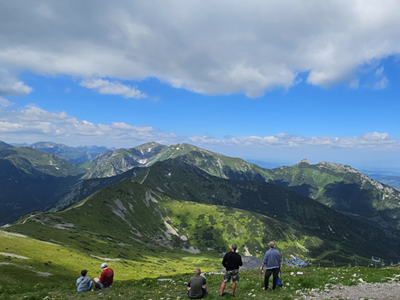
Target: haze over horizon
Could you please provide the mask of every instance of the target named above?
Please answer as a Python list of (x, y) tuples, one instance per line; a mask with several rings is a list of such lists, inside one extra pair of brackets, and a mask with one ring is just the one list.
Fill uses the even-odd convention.
[(50, 141), (70, 146), (93, 145), (121, 148), (129, 148), (152, 141), (167, 145), (184, 142), (225, 155), (260, 161), (294, 164), (305, 158), (314, 163), (325, 161), (347, 164), (358, 169), (374, 168), (400, 170), (400, 133), (399, 128), (400, 96), (400, 20), (397, 15), (400, 5), (397, 1), (378, 2), (344, 1), (271, 1), (267, 3), (220, 1), (187, 2), (182, 0), (137, 2), (81, 1), (58, 2), (44, 1), (0, 1), (0, 140), (9, 143), (33, 143), (39, 141)]

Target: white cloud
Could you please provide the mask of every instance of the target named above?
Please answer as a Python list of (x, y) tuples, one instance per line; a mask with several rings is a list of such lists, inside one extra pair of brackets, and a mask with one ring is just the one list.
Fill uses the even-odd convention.
[(0, 69), (0, 96), (23, 96), (27, 95), (31, 93), (33, 89), (17, 79), (6, 70), (4, 69)]
[(125, 98), (134, 98), (139, 99), (147, 97), (146, 95), (138, 90), (134, 87), (126, 85), (120, 83), (115, 81), (111, 82), (107, 80), (99, 79), (95, 79), (87, 80), (88, 79), (81, 81), (80, 85), (88, 88), (97, 90), (100, 94), (113, 95), (120, 95)]
[(361, 136), (349, 138), (345, 137), (314, 137), (308, 138), (284, 133), (280, 133), (275, 136), (260, 137), (256, 136), (239, 137), (221, 140), (199, 136), (188, 137), (190, 141), (199, 145), (219, 145), (234, 146), (234, 145), (252, 148), (268, 148), (272, 147), (279, 148), (295, 148), (314, 147), (322, 150), (328, 148), (345, 148), (362, 149), (360, 148), (379, 150), (400, 149), (400, 141), (392, 137), (386, 133), (379, 133), (375, 132), (361, 135)]
[[(109, 124), (97, 124), (84, 120), (79, 120), (65, 112), (55, 112), (47, 111), (34, 105), (27, 105), (23, 109), (13, 110), (7, 107), (0, 109), (0, 139), (16, 142), (35, 142), (41, 140), (50, 140), (72, 145), (104, 144), (115, 147), (129, 147), (151, 141), (155, 141), (166, 144), (172, 144), (186, 141), (200, 146), (216, 146), (243, 147), (249, 149), (277, 149), (290, 148), (299, 149), (311, 147), (322, 150), (331, 148), (352, 149), (395, 150), (400, 150), (400, 141), (392, 137), (387, 133), (368, 133), (351, 138), (345, 137), (305, 137), (284, 133), (280, 133), (274, 136), (247, 136), (218, 139), (214, 137), (200, 136), (179, 136), (174, 133), (163, 133), (150, 126), (136, 126), (120, 122), (113, 122)], [(10, 102), (0, 97), (0, 105), (3, 101), (9, 106)]]
[[(117, 7), (110, 1), (83, 2), (40, 1), (9, 1), (0, 3), (0, 27), (3, 33), (0, 37), (0, 65), (14, 74), (25, 70), (46, 75), (66, 74), (86, 78), (110, 78), (133, 80), (155, 77), (174, 86), (206, 94), (220, 94), (243, 93), (251, 97), (260, 96), (267, 90), (277, 87), (289, 88), (298, 82), (297, 73), (309, 72), (307, 80), (309, 84), (327, 86), (340, 82), (346, 82), (353, 87), (358, 87), (357, 69), (364, 64), (400, 53), (400, 20), (397, 13), (400, 9), (400, 1), (386, 0), (384, 5), (378, 1), (306, 1), (284, 0), (262, 1), (255, 0), (241, 1), (206, 1), (196, 2), (183, 0), (169, 1), (121, 1)], [(145, 96), (133, 87), (125, 86), (117, 82), (107, 82), (95, 87), (100, 93), (121, 95), (125, 97), (139, 98)], [(30, 93), (31, 88), (18, 81), (0, 90), (5, 95)], [(384, 76), (374, 88), (385, 88), (388, 79)]]
[(0, 97), (0, 106), (3, 107), (9, 107), (14, 105), (14, 103), (13, 103), (8, 100), (4, 98)]
[(19, 110), (0, 110), (0, 139), (12, 142), (34, 142), (42, 140), (59, 142), (71, 145), (89, 145), (98, 144), (119, 147), (128, 147), (143, 143), (150, 141), (156, 141), (162, 143), (170, 143), (175, 141), (176, 135), (172, 134), (166, 134), (156, 131), (150, 126), (135, 126), (120, 122), (114, 122), (110, 124), (97, 124), (84, 120), (79, 120), (69, 115), (65, 112), (53, 112), (44, 110), (34, 105), (29, 105)]
[(354, 137), (306, 137), (282, 133), (272, 136), (261, 137), (257, 136), (227, 137), (220, 139), (208, 136), (179, 136), (174, 133), (164, 133), (150, 126), (137, 126), (120, 122), (113, 122), (109, 124), (98, 124), (84, 120), (80, 120), (63, 112), (57, 112), (47, 111), (34, 105), (29, 105), (21, 109), (13, 109), (9, 107), (0, 107), (0, 140), (10, 143), (49, 141), (61, 143), (72, 146), (85, 145), (103, 145), (111, 147), (119, 147), (129, 148), (147, 142), (154, 141), (168, 145), (183, 142), (187, 142), (206, 149), (228, 155), (246, 158), (253, 157), (275, 159), (282, 161), (298, 161), (305, 158), (351, 164), (349, 160), (358, 161), (363, 160), (363, 165), (370, 163), (374, 159), (384, 157), (391, 158), (389, 166), (395, 165), (398, 160), (398, 152), (400, 148), (400, 141), (392, 137), (387, 133), (368, 133)]

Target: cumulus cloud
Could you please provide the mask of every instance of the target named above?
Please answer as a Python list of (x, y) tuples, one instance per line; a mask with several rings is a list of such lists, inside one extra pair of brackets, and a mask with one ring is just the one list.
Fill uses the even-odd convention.
[(73, 145), (83, 144), (87, 145), (94, 144), (105, 144), (109, 146), (121, 147), (125, 147), (151, 141), (156, 141), (166, 143), (171, 143), (177, 137), (172, 133), (168, 134), (164, 134), (155, 130), (150, 126), (135, 126), (120, 122), (114, 122), (110, 124), (97, 124), (84, 120), (79, 120), (69, 115), (65, 112), (53, 112), (44, 110), (34, 105), (29, 105), (19, 110), (0, 110), (0, 138), (12, 142), (34, 142), (40, 140), (49, 140), (63, 143)]
[(17, 79), (6, 70), (4, 69), (0, 69), (0, 96), (23, 96), (27, 95), (31, 93), (33, 89)]
[(80, 85), (88, 88), (97, 90), (100, 94), (113, 95), (120, 95), (125, 98), (134, 98), (138, 99), (147, 97), (146, 95), (138, 90), (134, 87), (128, 85), (124, 85), (120, 83), (115, 81), (111, 82), (107, 80), (100, 79), (96, 79), (86, 80), (88, 79), (81, 81)]
[(0, 97), (0, 106), (3, 107), (8, 107), (14, 105), (14, 103), (13, 103), (8, 100), (4, 98)]
[(361, 149), (361, 148), (377, 150), (396, 150), (400, 149), (400, 141), (392, 137), (386, 133), (381, 133), (373, 132), (350, 138), (346, 137), (312, 137), (308, 138), (284, 133), (280, 133), (274, 136), (259, 137), (257, 136), (239, 137), (221, 140), (200, 136), (195, 136), (189, 137), (190, 141), (197, 144), (210, 145), (241, 146), (252, 148), (268, 148), (272, 147), (279, 148), (296, 148), (313, 147), (322, 149), (331, 148), (346, 148)]
[[(345, 82), (354, 87), (358, 86), (357, 70), (361, 66), (400, 52), (400, 20), (396, 14), (400, 9), (400, 2), (388, 0), (384, 5), (378, 1), (303, 1), (283, 0), (261, 1), (256, 0), (240, 1), (205, 1), (197, 2), (181, 0), (171, 1), (120, 1), (117, 6), (112, 2), (101, 0), (94, 2), (37, 0), (39, 1), (3, 1), (0, 8), (0, 27), (3, 33), (0, 37), (0, 65), (15, 73), (26, 70), (45, 75), (67, 74), (84, 78), (112, 78), (128, 80), (139, 80), (150, 77), (154, 77), (173, 86), (205, 94), (220, 94), (243, 93), (250, 97), (258, 97), (268, 90), (276, 87), (289, 88), (298, 82), (298, 73), (308, 74), (306, 81), (311, 85), (327, 86), (340, 82)], [(95, 88), (100, 92), (122, 95), (126, 97), (141, 97), (142, 93), (132, 87), (114, 86), (110, 82)], [(2, 93), (29, 93), (31, 89), (19, 81), (5, 89), (0, 87)], [(386, 88), (388, 79), (383, 76), (374, 88)]]
[(353, 137), (306, 137), (284, 133), (268, 136), (242, 136), (238, 137), (226, 136), (220, 139), (210, 136), (179, 136), (174, 133), (165, 133), (150, 126), (137, 126), (121, 122), (112, 122), (108, 124), (98, 124), (85, 120), (80, 120), (63, 112), (47, 111), (35, 105), (28, 105), (21, 109), (14, 109), (10, 106), (6, 107), (0, 107), (0, 139), (9, 143), (48, 141), (57, 142), (73, 146), (82, 145), (103, 145), (111, 147), (119, 147), (129, 148), (147, 142), (154, 141), (168, 145), (183, 142), (187, 142), (206, 149), (227, 154), (231, 153), (240, 157), (246, 157), (247, 153), (252, 153), (259, 157), (266, 153), (270, 156), (291, 152), (290, 155), (303, 153), (314, 156), (323, 154), (340, 152), (365, 150), (372, 151), (384, 151), (383, 156), (390, 152), (396, 155), (400, 149), (400, 141), (392, 137), (387, 133), (368, 133)]

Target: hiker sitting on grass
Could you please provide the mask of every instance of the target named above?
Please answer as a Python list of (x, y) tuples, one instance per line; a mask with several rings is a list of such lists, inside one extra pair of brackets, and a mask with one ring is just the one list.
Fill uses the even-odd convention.
[(205, 294), (207, 294), (206, 280), (204, 277), (200, 276), (201, 272), (201, 271), (198, 267), (195, 271), (195, 276), (191, 277), (187, 285), (187, 296), (191, 299), (198, 299), (202, 298)]
[(101, 289), (111, 287), (112, 282), (113, 284), (113, 279), (114, 273), (112, 269), (107, 267), (107, 264), (105, 263), (104, 262), (101, 266), (102, 272), (100, 276), (100, 280), (99, 278), (94, 278), (93, 281), (95, 282), (96, 286), (96, 288)]
[(90, 280), (90, 277), (86, 276), (87, 272), (87, 270), (82, 270), (81, 273), (81, 277), (78, 278), (76, 282), (77, 290), (77, 292), (82, 292), (90, 290), (92, 286), (93, 282), (93, 281)]

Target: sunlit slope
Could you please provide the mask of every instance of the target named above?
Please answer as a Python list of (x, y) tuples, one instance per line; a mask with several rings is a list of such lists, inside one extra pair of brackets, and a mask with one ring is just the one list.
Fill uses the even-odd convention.
[[(335, 243), (336, 247), (340, 245), (341, 250), (350, 253), (356, 253), (365, 257), (372, 255), (381, 255), (385, 252), (386, 257), (395, 257), (398, 249), (398, 232), (394, 230), (386, 230), (364, 221), (352, 218), (337, 212), (313, 200), (276, 185), (267, 183), (261, 183), (249, 181), (242, 181), (226, 180), (214, 177), (200, 170), (192, 171), (193, 166), (187, 165), (187, 171), (181, 163), (178, 169), (175, 160), (155, 163), (148, 171), (141, 174), (135, 179), (150, 187), (167, 195), (172, 198), (201, 203), (222, 205), (241, 209), (262, 214), (287, 224), (300, 231), (305, 235), (315, 235), (324, 240)], [(383, 251), (376, 243), (377, 239), (386, 246)], [(321, 253), (329, 249), (322, 247), (314, 250)]]
[(390, 225), (394, 227), (400, 228), (400, 191), (389, 186), (376, 181), (354, 169), (347, 165), (338, 164), (323, 162), (313, 165), (304, 160), (297, 165), (290, 167), (283, 167), (271, 170), (273, 173), (274, 183), (284, 186), (303, 195), (310, 197), (334, 209), (342, 212), (360, 216), (375, 222), (381, 226)]
[(0, 150), (0, 159), (9, 161), (28, 175), (35, 176), (35, 172), (39, 172), (53, 176), (58, 177), (75, 176), (83, 173), (83, 172), (79, 165), (71, 163), (66, 160), (61, 158), (57, 155), (45, 153), (31, 148), (14, 148), (16, 147)]
[[(231, 243), (235, 242), (245, 249), (249, 255), (263, 254), (267, 244), (271, 239), (280, 240), (286, 243), (304, 238), (289, 226), (268, 217), (233, 208), (214, 205), (207, 205), (184, 201), (173, 200), (161, 193), (126, 179), (103, 190), (63, 211), (48, 213), (40, 213), (22, 218), (17, 223), (6, 229), (22, 233), (36, 238), (74, 247), (85, 251), (108, 255), (109, 251), (102, 251), (92, 246), (98, 243), (115, 243), (123, 248), (129, 249), (134, 243), (136, 249), (141, 248), (141, 250), (149, 248), (156, 251), (176, 250), (218, 256), (227, 249)], [(296, 254), (302, 254), (301, 247), (297, 246)], [(114, 253), (115, 258), (121, 253)]]
[(153, 142), (148, 143), (129, 149), (120, 149), (113, 151), (108, 151), (100, 155), (95, 159), (85, 164), (87, 171), (85, 178), (97, 178), (115, 176), (136, 167), (150, 166), (158, 161), (163, 161), (169, 159), (178, 158), (183, 162), (192, 164), (214, 176), (225, 178), (244, 180), (265, 181), (270, 179), (270, 172), (256, 165), (247, 162), (239, 158), (233, 158), (209, 151), (200, 148), (192, 145), (183, 143), (169, 146), (161, 145)]
[(200, 148), (189, 144), (182, 143), (163, 148), (160, 153), (152, 158), (147, 165), (150, 165), (158, 161), (163, 161), (169, 159), (175, 159), (187, 164), (193, 165), (211, 175), (216, 176), (221, 178), (243, 180), (250, 180), (262, 182), (270, 180), (271, 176), (269, 170), (264, 169), (254, 164), (249, 163), (242, 159), (238, 158), (230, 157), (206, 150)]
[[(207, 270), (213, 270), (218, 261), (204, 256), (197, 256), (186, 252), (178, 253), (171, 252), (160, 254), (149, 249), (145, 250), (135, 245), (129, 247), (107, 240), (93, 239), (83, 232), (74, 238), (68, 233), (51, 229), (50, 236), (58, 235), (59, 239), (68, 243), (57, 244), (53, 242), (46, 242), (26, 236), (9, 232), (0, 231), (0, 285), (4, 288), (14, 285), (28, 286), (32, 289), (35, 284), (54, 283), (55, 289), (65, 280), (72, 282), (80, 276), (80, 270), (87, 269), (90, 277), (100, 276), (100, 263), (107, 262), (115, 271), (115, 280), (140, 279), (146, 277), (153, 277), (186, 272), (193, 269), (193, 264), (202, 266)], [(80, 244), (91, 243), (94, 251), (86, 251)], [(32, 228), (44, 231), (48, 230), (45, 225), (36, 225)], [(127, 248), (121, 250), (118, 248)]]
[(177, 163), (190, 164), (214, 176), (227, 179), (248, 180), (259, 182), (269, 182), (286, 187), (304, 196), (309, 197), (338, 211), (366, 218), (383, 227), (390, 226), (400, 229), (400, 191), (387, 185), (381, 183), (346, 165), (324, 162), (313, 165), (305, 160), (291, 167), (284, 167), (268, 170), (240, 159), (230, 157), (204, 150), (188, 144), (179, 144), (166, 147), (156, 156), (152, 159), (151, 163), (172, 159)]
[(158, 154), (166, 146), (153, 142), (128, 149), (118, 149), (114, 151), (109, 150), (101, 154), (94, 159), (82, 165), (86, 168), (86, 173), (83, 179), (111, 177), (123, 173), (135, 167), (145, 166), (149, 160)]
[[(155, 192), (149, 188), (126, 179), (99, 192), (64, 211), (48, 213), (41, 213), (22, 218), (15, 224), (5, 230), (24, 234), (39, 240), (50, 242), (75, 251), (86, 258), (91, 257), (90, 262), (98, 263), (106, 259), (120, 268), (134, 268), (137, 277), (152, 276), (168, 273), (172, 274), (186, 271), (198, 263), (206, 269), (215, 271), (220, 269), (221, 253), (227, 251), (233, 242), (239, 245), (241, 254), (262, 256), (266, 249), (268, 241), (273, 240), (282, 245), (281, 250), (284, 255), (299, 255), (309, 257), (304, 245), (311, 246), (325, 244), (319, 237), (305, 235), (287, 225), (265, 216), (238, 209), (213, 205), (207, 205), (191, 202), (173, 200), (159, 192)], [(24, 255), (17, 249), (13, 249), (13, 254)], [(132, 271), (124, 270), (128, 277), (132, 277)], [(171, 263), (158, 265), (164, 260), (172, 261)]]
[(130, 149), (121, 149), (104, 153), (94, 160), (88, 163), (88, 172), (84, 178), (93, 178), (108, 177), (120, 174), (135, 167), (150, 166), (159, 161), (164, 161), (168, 159), (173, 159), (182, 163), (192, 165), (214, 176), (226, 179), (245, 180), (274, 183), (288, 188), (305, 196), (310, 197), (336, 210), (369, 219), (380, 226), (391, 226), (400, 229), (400, 191), (389, 186), (375, 181), (364, 174), (346, 165), (322, 162), (312, 166), (306, 159), (292, 167), (284, 167), (268, 170), (240, 159), (226, 156), (199, 148), (189, 144), (179, 144), (166, 146), (155, 143), (149, 143)]

